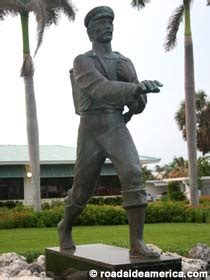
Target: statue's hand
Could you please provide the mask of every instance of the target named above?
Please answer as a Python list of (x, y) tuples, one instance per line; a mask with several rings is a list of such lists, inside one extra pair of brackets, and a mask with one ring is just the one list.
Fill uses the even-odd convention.
[(130, 111), (129, 111), (124, 114), (123, 115), (123, 116), (125, 123), (129, 122), (131, 118), (133, 115), (134, 114)]
[(140, 82), (143, 83), (146, 88), (147, 93), (159, 93), (160, 91), (160, 87), (164, 86), (158, 81), (157, 80), (153, 81), (149, 80), (145, 80), (145, 81)]
[(160, 88), (158, 88), (163, 86), (160, 82), (155, 80), (155, 81), (146, 80), (144, 81), (143, 81), (139, 83), (138, 84), (137, 88), (133, 95), (135, 97), (133, 98), (138, 98), (139, 95), (143, 94), (152, 93), (156, 93), (160, 92)]

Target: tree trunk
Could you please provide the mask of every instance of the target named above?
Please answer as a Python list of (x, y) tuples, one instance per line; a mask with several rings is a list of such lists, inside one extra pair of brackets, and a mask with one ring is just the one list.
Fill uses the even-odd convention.
[(24, 58), (23, 65), (21, 71), (21, 75), (24, 79), (25, 87), (26, 113), (27, 126), (28, 148), (29, 152), (30, 164), (32, 175), (33, 202), (33, 206), (35, 211), (41, 211), (41, 205), (40, 182), (40, 170), (39, 147), (39, 139), (38, 124), (35, 98), (33, 76), (34, 72), (32, 59), (30, 55), (29, 37), (28, 22), (28, 13), (21, 13), (21, 21), (23, 40), (23, 52)]
[(40, 211), (41, 209), (41, 204), (40, 181), (40, 170), (39, 147), (39, 141), (38, 122), (37, 118), (36, 105), (34, 89), (33, 77), (31, 76), (24, 76), (25, 90), (26, 110), (27, 128), (28, 144), (30, 161), (32, 174), (32, 178), (33, 198), (33, 206), (35, 211)]
[(186, 134), (188, 151), (189, 169), (190, 196), (190, 202), (192, 206), (199, 206), (198, 187), (198, 181), (197, 158), (197, 150), (196, 127), (196, 116), (195, 93), (194, 70), (193, 45), (191, 33), (190, 22), (190, 2), (186, 0), (185, 9), (185, 97), (186, 119)]

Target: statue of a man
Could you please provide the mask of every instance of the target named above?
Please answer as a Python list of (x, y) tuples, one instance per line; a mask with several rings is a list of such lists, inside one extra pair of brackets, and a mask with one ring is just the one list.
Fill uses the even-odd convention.
[[(87, 14), (84, 21), (90, 41), (92, 42), (92, 50), (75, 58), (73, 68), (73, 83), (79, 97), (79, 102), (80, 124), (78, 133), (77, 156), (73, 185), (65, 199), (65, 205), (64, 218), (58, 225), (58, 230), (61, 249), (76, 249), (72, 237), (72, 227), (75, 220), (85, 207), (89, 199), (94, 193), (98, 177), (103, 164), (106, 158), (110, 158), (118, 173), (122, 188), (122, 197), (123, 201), (122, 205), (126, 211), (129, 223), (130, 239), (130, 256), (136, 256), (157, 257), (157, 254), (152, 252), (143, 242), (143, 230), (145, 218), (145, 208), (147, 204), (146, 193), (143, 187), (142, 176), (138, 154), (131, 136), (126, 126), (126, 122), (130, 119), (133, 114), (141, 113), (144, 109), (147, 101), (146, 94), (150, 92), (160, 92), (159, 87), (162, 86), (158, 81), (148, 81), (138, 82), (137, 76), (133, 65), (131, 61), (119, 53), (112, 51), (111, 42), (112, 38), (114, 13), (110, 7), (102, 6), (93, 9)], [(124, 106), (128, 107), (129, 111), (123, 115)]]

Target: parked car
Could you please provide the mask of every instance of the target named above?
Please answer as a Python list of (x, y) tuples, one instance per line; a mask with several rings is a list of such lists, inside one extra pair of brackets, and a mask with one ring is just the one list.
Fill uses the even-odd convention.
[(148, 202), (152, 202), (154, 200), (152, 195), (148, 193), (147, 194), (147, 200)]

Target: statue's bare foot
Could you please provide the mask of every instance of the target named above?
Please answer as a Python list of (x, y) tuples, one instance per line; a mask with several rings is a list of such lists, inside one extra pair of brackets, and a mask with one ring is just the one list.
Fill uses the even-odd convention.
[(58, 224), (57, 228), (59, 239), (60, 245), (60, 249), (68, 249), (75, 250), (76, 248), (76, 247), (72, 239), (71, 232), (69, 229), (65, 229), (63, 225), (63, 220), (61, 220)]
[(130, 257), (139, 257), (154, 258), (158, 258), (160, 257), (160, 253), (152, 251), (142, 240), (137, 240), (135, 244), (131, 247), (130, 252), (129, 250)]

